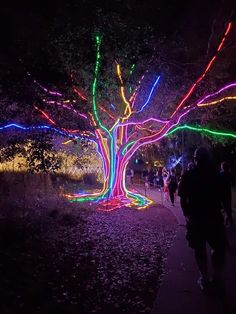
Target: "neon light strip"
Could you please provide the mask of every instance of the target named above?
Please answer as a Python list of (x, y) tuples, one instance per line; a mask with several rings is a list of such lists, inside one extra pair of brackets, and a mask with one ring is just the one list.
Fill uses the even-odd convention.
[(118, 124), (120, 120), (119, 118), (115, 123), (110, 129), (109, 131), (111, 132)]
[(96, 102), (97, 94), (97, 86), (98, 74), (100, 66), (101, 55), (100, 53), (101, 37), (97, 35), (96, 38), (96, 61), (94, 75), (94, 79), (92, 87), (92, 94), (93, 112), (93, 118), (96, 123), (97, 124), (108, 134), (111, 140), (112, 140), (112, 138), (111, 134), (107, 128), (102, 124), (98, 116), (97, 107), (97, 100)]
[(222, 92), (227, 90), (227, 89), (236, 87), (236, 83), (232, 83), (230, 84), (229, 84), (225, 86), (216, 92), (203, 97), (198, 103), (197, 105), (202, 103), (207, 99), (211, 97), (213, 97), (221, 93)]
[(154, 142), (162, 139), (168, 132), (170, 130), (176, 125), (180, 122), (181, 118), (189, 112), (192, 108), (186, 111), (181, 115), (178, 117), (177, 121), (170, 125), (167, 124), (166, 126), (162, 128), (162, 130), (157, 133), (153, 135), (144, 137), (136, 141), (136, 142), (126, 154), (124, 157), (123, 163), (127, 162), (133, 155), (138, 148), (145, 144), (153, 143)]
[[(140, 139), (133, 145), (131, 149), (126, 156), (126, 158), (130, 158), (137, 149), (144, 144), (146, 144), (154, 142), (161, 139), (169, 130), (179, 123), (180, 119), (185, 115), (191, 110), (194, 108), (190, 108), (190, 109), (179, 116), (176, 123), (175, 121), (170, 127), (168, 124), (162, 128), (159, 132), (153, 135), (147, 136)], [(215, 59), (218, 52), (218, 49), (215, 55), (208, 64), (208, 65), (203, 73), (198, 79), (192, 86), (184, 97), (180, 104), (179, 104), (177, 108), (171, 116), (172, 119), (174, 117), (181, 108), (192, 93), (197, 85), (204, 78), (206, 74), (209, 70)], [(230, 23), (229, 22), (227, 29), (221, 42), (222, 42), (228, 33), (230, 29), (232, 24)], [(220, 43), (221, 47), (223, 46)]]
[(224, 35), (219, 46), (218, 46), (216, 54), (213, 57), (208, 64), (206, 68), (202, 74), (195, 82), (188, 91), (186, 95), (184, 97), (171, 116), (171, 118), (178, 112), (180, 108), (182, 108), (185, 103), (198, 85), (206, 75), (215, 61), (217, 56), (220, 51), (227, 36), (231, 28), (232, 24), (233, 23), (229, 23), (226, 30)]
[(73, 87), (73, 91), (83, 100), (87, 101), (87, 98), (75, 87)]
[(131, 76), (134, 70), (135, 66), (135, 64), (132, 64), (130, 70), (130, 74), (129, 72), (130, 76)]
[(215, 101), (214, 101), (207, 103), (200, 103), (196, 105), (199, 107), (210, 106), (215, 105), (224, 101), (229, 100), (235, 100), (236, 98), (236, 96), (226, 96), (228, 97), (224, 97)]
[[(34, 108), (40, 112), (41, 112), (44, 117), (51, 123), (56, 126), (57, 126), (56, 122), (50, 118), (50, 116), (45, 112), (36, 106), (34, 104)], [(60, 128), (64, 131), (70, 133), (78, 133), (81, 131), (79, 130), (71, 130), (64, 128)]]
[(55, 121), (50, 118), (49, 115), (42, 110), (36, 106), (34, 104), (34, 108), (40, 112), (41, 112), (44, 117), (51, 123), (54, 125), (56, 125)]
[(128, 198), (130, 197), (134, 199), (134, 201), (129, 205), (133, 205), (138, 206), (138, 209), (143, 209), (147, 207), (148, 206), (154, 202), (150, 199), (139, 194), (133, 193), (127, 190), (125, 183), (125, 178), (126, 168), (128, 163), (127, 161), (124, 167), (123, 176), (121, 181), (123, 185), (124, 191), (125, 189), (126, 197)]
[[(37, 81), (34, 79), (33, 78), (33, 82), (37, 85), (43, 90), (47, 93), (54, 96), (62, 96), (62, 94), (58, 92), (52, 91), (51, 91), (43, 86)], [(27, 74), (27, 75), (31, 77), (31, 75), (28, 71)]]
[(138, 82), (138, 84), (133, 94), (130, 98), (129, 101), (132, 102), (132, 109), (134, 106), (135, 100), (137, 96), (138, 92), (138, 91), (145, 76), (144, 73), (141, 78)]
[(116, 120), (114, 116), (107, 111), (103, 106), (99, 105), (99, 108), (108, 115), (111, 119)]
[(150, 128), (146, 128), (142, 127), (138, 125), (136, 125), (135, 128), (145, 131), (152, 132), (150, 133), (155, 133), (157, 132), (151, 129), (149, 129), (153, 126), (150, 126)]
[[(63, 100), (62, 102), (54, 101), (49, 100), (51, 101), (49, 101), (45, 99), (43, 99), (44, 102), (48, 104), (55, 104), (59, 106), (63, 106), (62, 107), (72, 111), (78, 115), (86, 119), (88, 119), (88, 117), (84, 114), (80, 113), (72, 107), (72, 104), (71, 107), (67, 106), (68, 105), (63, 104)], [(73, 100), (72, 102), (74, 102)]]
[(117, 74), (119, 78), (121, 85), (120, 89), (121, 91), (121, 97), (123, 101), (126, 105), (126, 107), (124, 112), (125, 116), (127, 112), (127, 116), (126, 116), (122, 119), (128, 119), (132, 113), (129, 101), (126, 99), (124, 89), (124, 85), (121, 73), (120, 65), (118, 63), (117, 65)]
[(160, 76), (158, 76), (153, 85), (146, 101), (139, 111), (138, 112), (138, 113), (143, 111), (143, 110), (148, 104), (154, 91), (156, 86), (160, 79)]
[(110, 104), (111, 108), (114, 110), (116, 110), (115, 106), (112, 104)]
[(136, 142), (134, 141), (130, 141), (132, 142), (127, 143), (123, 149), (122, 148), (121, 154), (124, 155), (125, 151), (132, 145)]
[(143, 121), (136, 121), (132, 122), (120, 123), (119, 126), (127, 126), (131, 125), (144, 124), (152, 121), (157, 122), (162, 124), (166, 124), (170, 121), (168, 120), (153, 118), (149, 118)]
[(166, 134), (165, 136), (168, 136), (174, 133), (179, 130), (186, 129), (193, 131), (196, 131), (202, 133), (207, 133), (218, 136), (222, 136), (227, 137), (236, 138), (236, 133), (231, 133), (224, 131), (219, 131), (213, 130), (206, 128), (196, 127), (188, 125), (182, 125), (184, 126), (179, 126), (175, 128)]
[[(82, 99), (87, 101), (87, 99), (75, 86), (73, 89), (76, 94)], [(103, 106), (99, 105), (99, 108), (104, 112), (111, 118), (114, 120), (116, 120), (115, 117), (110, 114)]]
[(99, 141), (99, 145), (101, 152), (101, 153), (103, 157), (102, 159), (104, 162), (105, 176), (108, 176), (109, 170), (109, 164), (110, 162), (108, 152), (105, 144), (100, 131), (98, 130), (94, 131), (96, 132), (97, 137)]
[(76, 141), (78, 137), (72, 140), (68, 140), (64, 142), (61, 143), (64, 145), (66, 145), (74, 141), (75, 139)]
[[(78, 136), (73, 135), (68, 132), (59, 130), (59, 129), (50, 126), (44, 125), (34, 126), (28, 127), (22, 126), (18, 124), (12, 123), (4, 126), (0, 127), (0, 130), (4, 130), (10, 128), (16, 128), (27, 131), (34, 130), (48, 129), (49, 130), (55, 131), (55, 132), (64, 136), (76, 138), (78, 138)], [(89, 140), (94, 142), (93, 140), (89, 139)]]

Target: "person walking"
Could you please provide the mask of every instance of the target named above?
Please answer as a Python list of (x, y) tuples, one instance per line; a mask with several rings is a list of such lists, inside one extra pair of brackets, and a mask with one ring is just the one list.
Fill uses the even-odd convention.
[[(194, 249), (195, 257), (200, 273), (200, 277), (197, 282), (201, 289), (204, 291), (208, 290), (211, 286), (219, 286), (222, 282), (222, 272), (224, 268), (225, 261), (226, 243), (227, 245), (225, 230), (221, 210), (220, 181), (218, 173), (214, 169), (211, 164), (208, 152), (205, 148), (201, 147), (196, 150), (194, 154), (194, 160), (195, 164), (194, 168), (187, 171), (182, 176), (179, 186), (178, 194), (180, 197), (180, 202), (186, 221), (187, 232), (186, 237), (190, 247)], [(210, 281), (208, 269), (207, 253), (206, 246), (207, 242), (211, 248), (211, 259), (213, 270), (213, 276)]]
[(168, 177), (167, 180), (168, 189), (171, 203), (172, 203), (172, 206), (174, 206), (175, 196), (176, 191), (178, 187), (177, 178), (175, 172), (176, 171), (172, 168)]
[(162, 191), (164, 184), (163, 176), (162, 172), (162, 168), (161, 167), (159, 168), (158, 169), (156, 173), (155, 179), (156, 181), (156, 185), (160, 192), (161, 191)]
[(148, 181), (151, 187), (152, 186), (153, 188), (154, 184), (155, 173), (153, 169), (151, 169), (148, 176)]
[(220, 177), (221, 189), (221, 201), (222, 207), (226, 216), (225, 224), (228, 225), (233, 225), (232, 209), (231, 198), (232, 200), (231, 185), (231, 181), (230, 168), (228, 163), (226, 162), (222, 162), (221, 165)]

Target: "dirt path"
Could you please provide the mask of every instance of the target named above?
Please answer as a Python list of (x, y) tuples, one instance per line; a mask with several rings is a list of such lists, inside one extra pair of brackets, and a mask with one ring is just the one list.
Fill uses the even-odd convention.
[(16, 218), (9, 220), (1, 219), (0, 275), (1, 279), (0, 294), (2, 300), (0, 304), (0, 313), (5, 314), (21, 313), (42, 314), (51, 312), (68, 314), (73, 313), (150, 313), (163, 274), (168, 249), (172, 242), (177, 225), (176, 219), (168, 210), (160, 205), (151, 207), (143, 211), (139, 211), (125, 207), (112, 212), (103, 212), (87, 210), (79, 211), (73, 203), (73, 210), (67, 212), (51, 211), (36, 219), (33, 215), (25, 221)]

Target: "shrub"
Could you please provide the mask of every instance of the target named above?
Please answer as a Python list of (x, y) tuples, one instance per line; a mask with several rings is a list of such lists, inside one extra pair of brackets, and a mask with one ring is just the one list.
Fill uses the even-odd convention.
[(94, 173), (85, 173), (82, 178), (83, 178), (83, 180), (84, 184), (93, 186), (95, 185), (99, 185), (99, 183), (97, 179), (97, 175)]

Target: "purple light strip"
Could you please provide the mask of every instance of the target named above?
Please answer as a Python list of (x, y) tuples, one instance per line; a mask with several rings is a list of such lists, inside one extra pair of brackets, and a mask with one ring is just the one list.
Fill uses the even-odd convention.
[(168, 120), (166, 120), (154, 118), (149, 118), (143, 121), (130, 122), (124, 123), (119, 124), (119, 126), (127, 126), (132, 125), (143, 124), (148, 122), (153, 121), (164, 124), (166, 124), (170, 121)]
[[(33, 79), (33, 82), (36, 84), (47, 93), (54, 96), (60, 96), (61, 98), (62, 94), (58, 92), (52, 91), (46, 88), (37, 81), (38, 80)], [(27, 73), (29, 77), (30, 76), (31, 78), (31, 74), (28, 72)]]
[(209, 94), (201, 99), (197, 104), (197, 105), (202, 103), (207, 99), (211, 97), (215, 96), (228, 89), (234, 87), (236, 87), (236, 83), (232, 83), (230, 84), (229, 84), (225, 86), (216, 92), (211, 94)]

